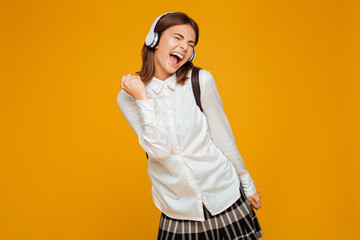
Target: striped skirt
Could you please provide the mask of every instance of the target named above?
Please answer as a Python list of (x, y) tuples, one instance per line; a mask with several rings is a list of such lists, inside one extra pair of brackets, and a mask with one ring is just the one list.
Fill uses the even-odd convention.
[(205, 214), (205, 221), (180, 220), (171, 218), (162, 213), (161, 215), (157, 239), (160, 240), (231, 240), (235, 239), (240, 240), (255, 240), (262, 237), (263, 233), (256, 215), (245, 195), (242, 187), (240, 187), (241, 197), (230, 207), (221, 213), (214, 216), (212, 216), (205, 206), (203, 206)]

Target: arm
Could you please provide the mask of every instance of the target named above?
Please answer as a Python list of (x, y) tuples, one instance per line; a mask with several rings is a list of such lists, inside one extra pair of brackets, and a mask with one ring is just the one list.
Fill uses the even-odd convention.
[(127, 121), (135, 132), (139, 140), (139, 143), (146, 152), (152, 157), (158, 160), (162, 160), (168, 158), (170, 155), (170, 145), (166, 133), (164, 129), (157, 119), (155, 113), (157, 111), (154, 99), (152, 98), (137, 100), (134, 99), (134, 97), (127, 93), (122, 89), (119, 93), (117, 97), (117, 102), (119, 107)]
[(254, 182), (245, 167), (244, 162), (237, 148), (230, 124), (223, 109), (223, 104), (217, 89), (215, 81), (210, 72), (204, 69), (199, 72), (201, 95), (201, 104), (206, 117), (211, 137), (214, 143), (232, 163), (236, 170), (240, 179), (240, 183), (244, 190), (246, 197), (249, 197), (257, 192)]

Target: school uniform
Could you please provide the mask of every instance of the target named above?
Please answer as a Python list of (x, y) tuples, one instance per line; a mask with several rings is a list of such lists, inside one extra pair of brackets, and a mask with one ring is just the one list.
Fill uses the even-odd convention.
[[(136, 100), (122, 89), (119, 93), (117, 100), (120, 109), (139, 139), (139, 143), (148, 155), (148, 172), (152, 185), (152, 195), (155, 204), (162, 213), (159, 228), (158, 239), (197, 239), (190, 236), (205, 237), (201, 239), (257, 239), (263, 235), (255, 213), (246, 198), (252, 195), (257, 191), (254, 183), (237, 148), (230, 125), (223, 109), (223, 105), (214, 79), (209, 71), (201, 69), (199, 73), (199, 81), (201, 93), (200, 97), (203, 113), (197, 105), (193, 93), (191, 82), (191, 70), (188, 75), (189, 78), (183, 86), (176, 83), (176, 73), (165, 80), (160, 80), (154, 77), (146, 86), (149, 99)], [(211, 238), (212, 234), (219, 234), (219, 238)]]

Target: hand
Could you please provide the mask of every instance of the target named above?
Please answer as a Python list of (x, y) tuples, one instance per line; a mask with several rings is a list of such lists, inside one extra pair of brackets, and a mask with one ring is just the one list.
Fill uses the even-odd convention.
[(250, 203), (252, 206), (253, 207), (257, 210), (260, 208), (261, 208), (261, 204), (260, 200), (262, 196), (261, 195), (259, 192), (256, 192), (256, 193), (247, 198)]
[(125, 90), (124, 91), (131, 95), (136, 99), (134, 100), (148, 99), (147, 92), (146, 88), (140, 77), (141, 76), (128, 74), (129, 75), (127, 75), (122, 76), (121, 83), (121, 88)]

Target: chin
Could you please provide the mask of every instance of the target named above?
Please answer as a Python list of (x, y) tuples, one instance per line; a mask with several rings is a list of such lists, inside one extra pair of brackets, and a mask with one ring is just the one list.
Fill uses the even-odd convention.
[(171, 66), (171, 65), (166, 67), (168, 68), (166, 69), (168, 73), (173, 74), (179, 70), (182, 66), (182, 65), (177, 67)]

